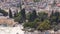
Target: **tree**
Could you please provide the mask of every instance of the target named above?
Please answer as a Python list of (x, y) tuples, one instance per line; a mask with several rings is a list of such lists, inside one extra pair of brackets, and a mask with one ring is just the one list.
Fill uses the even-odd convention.
[(56, 11), (56, 12), (50, 15), (50, 20), (51, 24), (55, 24), (54, 23), (58, 24), (60, 19), (59, 20), (60, 13)]
[(11, 9), (9, 9), (9, 17), (12, 18), (13, 17), (12, 14)]
[(8, 16), (8, 11), (7, 13), (4, 9), (3, 11), (0, 7), (0, 13), (4, 14), (2, 15), (4, 16)]
[(24, 7), (21, 11), (21, 19), (24, 23), (26, 19), (25, 9)]
[(33, 28), (34, 27), (34, 23), (30, 22), (26, 23), (25, 22), (23, 26), (24, 26), (25, 29), (26, 27)]
[[(20, 22), (18, 23), (22, 23), (25, 22), (26, 18), (25, 9), (22, 9), (17, 15), (17, 17), (15, 17), (15, 21)], [(16, 15), (15, 14), (15, 16), (16, 16)]]
[(50, 16), (51, 28), (53, 28), (55, 31), (59, 29), (58, 25), (60, 22), (60, 12), (56, 11), (54, 12), (56, 13), (52, 12), (52, 14)]
[(33, 21), (37, 18), (37, 15), (36, 10), (34, 10), (32, 11), (33, 17), (32, 15)]
[(28, 22), (23, 24), (24, 28), (28, 27), (31, 28), (35, 28), (36, 29), (38, 25), (39, 20), (38, 19), (34, 19), (36, 20), (32, 22)]
[(42, 30), (41, 31), (50, 29), (50, 25), (51, 26), (49, 21), (48, 20), (44, 20), (46, 21), (41, 22), (39, 26), (37, 28), (38, 30)]
[(28, 19), (30, 23), (31, 22), (34, 21), (37, 17), (37, 15), (36, 10), (33, 10), (32, 13), (31, 12)]
[(18, 15), (17, 16), (18, 12), (17, 10), (14, 14), (14, 17), (17, 17)]
[(20, 15), (14, 18), (15, 23), (16, 22), (20, 22), (19, 23), (21, 22), (21, 17), (20, 19), (21, 15)]
[(43, 20), (48, 19), (48, 13), (43, 12), (39, 12), (38, 15), (38, 19), (39, 17), (40, 21), (45, 21)]

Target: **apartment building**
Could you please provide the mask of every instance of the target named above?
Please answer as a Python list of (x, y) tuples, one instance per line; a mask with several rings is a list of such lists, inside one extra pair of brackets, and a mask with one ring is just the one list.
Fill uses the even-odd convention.
[[(29, 10), (34, 9), (39, 10), (37, 9), (41, 10), (39, 9), (50, 10), (55, 9), (59, 9), (60, 3), (59, 1), (60, 1), (60, 0), (40, 0), (39, 2), (31, 2), (34, 0), (31, 1), (27, 0), (23, 1), (26, 3), (24, 4), (26, 9)], [(55, 3), (57, 4), (54, 4)]]

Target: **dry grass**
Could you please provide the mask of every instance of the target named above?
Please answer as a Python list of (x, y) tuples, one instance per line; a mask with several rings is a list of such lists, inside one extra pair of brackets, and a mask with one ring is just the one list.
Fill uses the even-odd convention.
[(0, 24), (7, 24), (11, 26), (15, 25), (16, 23), (16, 21), (15, 23), (13, 19), (7, 19), (1, 18), (0, 20)]

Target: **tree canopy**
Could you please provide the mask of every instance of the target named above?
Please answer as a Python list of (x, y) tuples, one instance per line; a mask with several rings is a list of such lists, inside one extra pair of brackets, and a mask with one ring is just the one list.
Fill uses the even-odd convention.
[(3, 15), (3, 16), (7, 16), (8, 14), (9, 13), (5, 11), (1, 9), (0, 8), (0, 13), (4, 14)]

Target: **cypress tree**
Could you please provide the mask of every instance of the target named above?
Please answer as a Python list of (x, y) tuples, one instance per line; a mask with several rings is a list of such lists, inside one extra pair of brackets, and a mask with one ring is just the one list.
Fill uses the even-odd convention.
[(19, 16), (16, 14), (18, 14), (17, 10), (14, 14), (14, 18), (15, 17)]
[(9, 18), (10, 18), (14, 17), (12, 15), (11, 9), (9, 9)]
[(34, 21), (37, 17), (36, 10), (33, 10), (29, 17), (29, 21)]
[(21, 19), (24, 23), (26, 19), (25, 9), (24, 7), (21, 11)]

